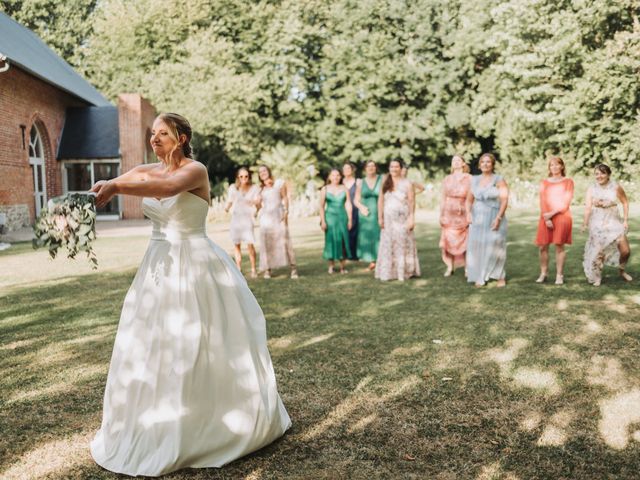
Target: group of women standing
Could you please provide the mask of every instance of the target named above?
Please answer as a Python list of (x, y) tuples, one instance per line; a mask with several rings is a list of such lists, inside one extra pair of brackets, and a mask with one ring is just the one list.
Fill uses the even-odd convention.
[(237, 266), (241, 270), (241, 244), (245, 243), (248, 249), (251, 267), (251, 278), (257, 278), (254, 230), (253, 220), (257, 209), (261, 210), (259, 218), (260, 244), (260, 261), (259, 268), (265, 278), (271, 278), (272, 269), (289, 266), (291, 270), (290, 276), (294, 279), (298, 277), (295, 254), (292, 245), (288, 225), (288, 193), (286, 183), (281, 179), (275, 179), (269, 167), (262, 165), (258, 170), (259, 186), (253, 185), (250, 172), (244, 167), (237, 171), (235, 184), (231, 185), (225, 210), (233, 209), (230, 225), (230, 235), (235, 248), (234, 256)]
[[(495, 174), (495, 156), (487, 153), (479, 158), (480, 175), (471, 177), (462, 156), (452, 158), (452, 172), (443, 183), (440, 221), (442, 228), (440, 244), (443, 260), (447, 267), (445, 276), (450, 276), (456, 267), (464, 265), (467, 280), (480, 287), (492, 280), (497, 280), (497, 286), (506, 286), (506, 253), (507, 221), (505, 216), (509, 194), (508, 185), (500, 175)], [(587, 190), (583, 231), (589, 231), (584, 254), (583, 268), (588, 281), (595, 286), (601, 285), (603, 265), (607, 264), (617, 266), (624, 281), (632, 281), (631, 277), (625, 270), (630, 253), (629, 243), (626, 234), (628, 227), (628, 200), (622, 187), (611, 179), (611, 170), (607, 165), (599, 164), (594, 169), (595, 182)], [(547, 281), (550, 244), (556, 248), (556, 285), (564, 284), (565, 245), (572, 244), (572, 218), (570, 208), (574, 191), (574, 181), (566, 177), (565, 165), (561, 157), (551, 157), (548, 162), (548, 177), (540, 183), (540, 213), (535, 243), (540, 249), (540, 275), (535, 282), (540, 283)], [(623, 218), (619, 216), (618, 204), (623, 206)]]
[[(406, 179), (406, 168), (400, 160), (391, 160), (387, 175), (379, 174), (375, 161), (365, 163), (363, 179), (357, 179), (355, 166), (350, 163), (331, 170), (320, 193), (320, 225), (325, 234), (323, 256), (328, 262), (328, 272), (333, 275), (338, 261), (339, 273), (346, 273), (346, 260), (364, 261), (377, 279), (403, 281), (421, 274), (414, 233), (416, 193), (425, 188)], [(452, 157), (450, 174), (443, 180), (440, 213), (441, 234), (439, 244), (447, 278), (463, 266), (467, 281), (480, 288), (493, 279), (500, 288), (506, 285), (507, 220), (505, 214), (508, 206), (509, 188), (504, 178), (495, 172), (496, 158), (485, 152), (478, 161), (479, 175), (472, 176), (462, 155)], [(268, 279), (273, 268), (290, 265), (292, 278), (298, 277), (287, 222), (288, 194), (285, 182), (274, 179), (268, 167), (260, 166), (258, 172), (261, 186), (252, 186), (249, 171), (243, 168), (238, 171), (235, 185), (231, 187), (227, 209), (235, 204), (231, 225), (231, 236), (236, 248), (236, 262), (240, 267), (242, 242), (248, 244), (252, 278), (257, 276), (253, 231), (253, 218), (256, 208), (260, 208), (260, 269)], [(625, 269), (630, 253), (627, 236), (628, 201), (622, 187), (611, 179), (611, 169), (603, 163), (595, 167), (595, 182), (587, 191), (583, 230), (588, 230), (583, 266), (588, 282), (600, 286), (604, 264), (617, 265), (623, 280), (632, 281)], [(575, 183), (567, 177), (563, 160), (559, 157), (551, 157), (548, 162), (548, 176), (540, 183), (540, 214), (535, 244), (539, 247), (540, 273), (536, 283), (547, 281), (549, 262), (549, 246), (555, 245), (556, 270), (555, 284), (564, 284), (565, 245), (572, 244), (572, 217), (570, 209)], [(618, 213), (618, 204), (623, 206), (623, 219)]]
[(346, 259), (359, 260), (369, 263), (368, 269), (375, 271), (375, 278), (382, 280), (397, 279), (401, 281), (421, 274), (414, 234), (415, 191), (412, 182), (402, 176), (402, 163), (394, 159), (389, 166), (389, 174), (385, 176), (378, 174), (375, 162), (370, 161), (365, 164), (365, 175), (363, 179), (352, 178), (356, 168), (348, 162), (344, 165), (341, 172), (337, 169), (332, 169), (320, 196), (320, 206), (321, 226), (325, 233), (325, 246), (322, 257), (329, 261), (328, 273), (333, 273), (336, 259), (340, 262), (340, 273), (347, 273), (344, 267)]

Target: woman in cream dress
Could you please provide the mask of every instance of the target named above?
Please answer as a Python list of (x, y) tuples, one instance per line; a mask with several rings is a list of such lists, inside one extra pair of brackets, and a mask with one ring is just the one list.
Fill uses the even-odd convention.
[[(588, 229), (588, 237), (585, 247), (583, 266), (588, 282), (596, 286), (600, 286), (602, 279), (602, 272), (605, 264), (618, 267), (620, 276), (626, 281), (632, 281), (632, 277), (625, 271), (626, 265), (630, 255), (630, 246), (627, 238), (629, 203), (623, 188), (617, 183), (610, 179), (611, 170), (606, 164), (598, 164), (594, 170), (595, 182), (587, 191), (583, 228), (583, 231)], [(621, 218), (618, 209), (620, 203), (623, 208), (623, 217)]]
[(247, 168), (241, 167), (236, 174), (236, 182), (229, 189), (228, 198), (225, 208), (226, 213), (233, 208), (230, 224), (230, 235), (235, 249), (234, 254), (237, 267), (241, 270), (242, 254), (241, 248), (242, 242), (246, 244), (248, 250), (251, 268), (251, 278), (257, 278), (256, 267), (256, 257), (253, 220), (256, 210), (257, 201), (259, 190), (251, 181), (251, 173)]

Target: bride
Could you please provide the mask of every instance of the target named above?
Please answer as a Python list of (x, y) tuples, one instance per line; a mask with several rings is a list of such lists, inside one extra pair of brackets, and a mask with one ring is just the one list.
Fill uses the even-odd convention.
[(219, 467), (268, 444), (282, 435), (292, 424), (277, 391), (274, 372), (267, 347), (265, 319), (257, 302), (231, 258), (206, 236), (205, 223), (209, 202), (209, 183), (206, 168), (191, 158), (191, 127), (184, 117), (171, 113), (158, 115), (153, 125), (151, 145), (161, 162), (139, 166), (113, 180), (97, 182), (92, 188), (99, 208), (117, 194), (142, 196), (144, 214), (152, 220), (153, 228), (150, 244), (124, 301), (105, 389), (102, 426), (91, 443), (91, 453), (97, 463), (110, 471), (132, 475), (158, 476), (186, 467)]

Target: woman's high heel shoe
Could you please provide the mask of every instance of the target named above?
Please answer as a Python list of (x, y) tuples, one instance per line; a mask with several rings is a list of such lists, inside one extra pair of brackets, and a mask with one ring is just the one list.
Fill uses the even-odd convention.
[(546, 281), (547, 275), (546, 273), (541, 273), (538, 278), (537, 278), (535, 282), (538, 283), (543, 283)]
[(556, 275), (555, 285), (562, 285), (564, 284), (563, 275)]

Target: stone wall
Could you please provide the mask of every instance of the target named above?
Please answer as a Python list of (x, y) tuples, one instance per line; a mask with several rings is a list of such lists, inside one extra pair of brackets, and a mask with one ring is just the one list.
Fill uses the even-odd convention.
[(6, 220), (5, 229), (3, 233), (7, 233), (18, 229), (30, 226), (32, 222), (31, 219), (31, 215), (29, 205), (25, 204), (18, 204), (16, 205), (0, 205), (0, 213), (5, 214)]

